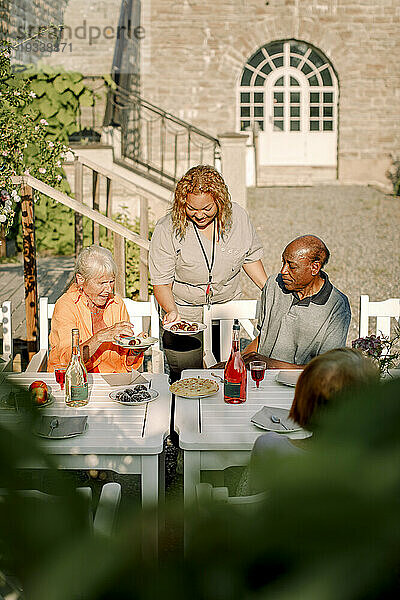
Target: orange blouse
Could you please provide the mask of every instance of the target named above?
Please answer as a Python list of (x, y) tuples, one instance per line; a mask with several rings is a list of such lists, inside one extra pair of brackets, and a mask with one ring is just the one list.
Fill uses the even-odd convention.
[[(68, 364), (71, 356), (71, 331), (74, 327), (79, 329), (80, 339), (80, 345), (93, 336), (92, 319), (90, 310), (87, 303), (87, 299), (74, 283), (58, 300), (55, 304), (51, 325), (51, 330), (49, 338), (50, 348), (48, 363), (48, 371), (52, 372), (57, 364)], [(106, 373), (125, 372), (138, 368), (143, 363), (143, 355), (136, 356), (132, 365), (127, 366), (126, 359), (128, 351), (110, 342), (102, 343), (93, 356), (86, 363), (86, 367), (89, 372), (102, 372)], [(108, 327), (122, 321), (129, 321), (129, 316), (122, 298), (116, 295), (107, 302), (103, 315), (104, 323)]]

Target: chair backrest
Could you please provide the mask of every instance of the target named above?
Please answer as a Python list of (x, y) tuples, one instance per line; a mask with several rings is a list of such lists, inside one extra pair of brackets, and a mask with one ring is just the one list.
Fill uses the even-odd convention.
[(52, 318), (54, 310), (54, 304), (48, 304), (48, 297), (41, 297), (39, 303), (39, 349), (48, 351), (49, 345), (49, 321)]
[(391, 332), (391, 319), (393, 318), (399, 320), (400, 316), (400, 298), (392, 298), (382, 301), (371, 302), (368, 295), (360, 295), (360, 308), (359, 331), (360, 337), (364, 337), (369, 335), (369, 317), (376, 317), (376, 335), (383, 335), (390, 338)]
[(239, 319), (240, 324), (247, 332), (251, 339), (254, 339), (254, 327), (251, 320), (256, 318), (258, 300), (234, 300), (229, 302), (221, 304), (214, 304), (209, 307), (205, 306), (203, 310), (203, 322), (207, 327), (204, 332), (204, 343), (205, 359), (206, 367), (216, 362), (215, 358), (212, 352), (212, 321), (217, 319), (220, 323), (220, 360), (224, 361), (228, 359), (231, 347), (233, 322), (235, 318)]
[[(87, 521), (88, 531), (98, 535), (106, 536), (110, 537), (114, 531), (121, 498), (121, 485), (115, 482), (111, 482), (103, 485), (97, 505), (96, 512), (93, 514), (92, 505), (92, 491), (90, 487), (80, 487), (75, 490), (83, 501), (87, 514)], [(13, 492), (22, 497), (30, 498), (45, 502), (57, 502), (61, 503), (65, 502), (65, 498), (61, 496), (56, 496), (45, 493), (38, 490), (19, 490)], [(9, 495), (8, 490), (0, 489), (0, 497)]]
[(150, 296), (149, 301), (137, 301), (127, 298), (123, 298), (126, 307), (129, 315), (130, 321), (134, 326), (135, 330), (135, 334), (137, 334), (144, 330), (144, 323), (143, 319), (146, 317), (150, 317), (150, 333), (152, 337), (159, 337), (159, 316), (156, 308), (154, 296)]
[(3, 333), (3, 356), (5, 357), (13, 355), (13, 348), (12, 329), (11, 306), (11, 301), (6, 301), (2, 303), (1, 310), (1, 318)]
[(250, 514), (251, 511), (256, 511), (268, 498), (268, 492), (260, 492), (256, 494), (244, 496), (229, 496), (229, 491), (227, 487), (217, 487), (213, 488), (209, 483), (200, 483), (196, 485), (196, 494), (197, 506), (200, 511), (207, 511), (207, 510), (213, 502), (220, 503), (226, 503), (243, 511), (244, 514)]
[[(141, 302), (132, 300), (128, 298), (123, 299), (129, 315), (129, 318), (135, 329), (135, 333), (139, 333), (144, 330), (144, 324), (143, 320), (146, 316), (150, 318), (150, 334), (152, 337), (159, 338), (159, 316), (157, 310), (154, 296), (150, 296), (149, 301)], [(44, 350), (48, 353), (49, 345), (49, 322), (53, 315), (55, 305), (48, 303), (48, 297), (42, 297), (39, 302), (40, 344), (40, 350)], [(151, 348), (152, 356), (152, 368), (153, 372), (163, 372), (164, 368), (162, 354), (159, 348), (159, 343), (155, 343)]]
[[(155, 304), (154, 296), (151, 296), (149, 301), (141, 302), (134, 301), (128, 298), (123, 298), (126, 307), (128, 312), (131, 323), (134, 325), (136, 333), (140, 333), (144, 328), (143, 317), (150, 317), (150, 332), (153, 337), (159, 337), (159, 318)], [(48, 304), (48, 297), (41, 297), (39, 304), (40, 326), (40, 349), (44, 349), (48, 350), (49, 321), (52, 318), (55, 304)]]

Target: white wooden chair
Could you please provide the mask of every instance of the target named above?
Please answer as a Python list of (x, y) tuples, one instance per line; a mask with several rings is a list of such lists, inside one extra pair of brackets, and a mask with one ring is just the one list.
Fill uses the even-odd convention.
[(53, 316), (54, 308), (54, 304), (48, 304), (48, 297), (41, 297), (39, 301), (39, 351), (33, 356), (26, 369), (26, 372), (34, 372), (45, 371), (47, 367), (47, 363), (49, 347), (49, 342), (48, 338), (49, 334), (49, 322)]
[[(54, 310), (54, 304), (48, 304), (48, 297), (41, 297), (39, 303), (39, 350), (32, 358), (26, 370), (28, 372), (36, 372), (46, 370), (49, 348), (49, 321), (52, 318)], [(154, 298), (152, 295), (148, 302), (137, 302), (125, 297), (124, 302), (128, 311), (129, 317), (135, 328), (135, 332), (140, 333), (143, 329), (143, 317), (150, 317), (150, 335), (159, 339), (159, 318), (156, 307)], [(163, 355), (159, 348), (159, 341), (151, 347), (152, 357), (152, 368), (153, 372), (164, 372), (163, 366)]]
[(11, 307), (11, 301), (4, 301), (1, 306), (1, 319), (3, 336), (3, 351), (0, 357), (0, 371), (7, 371), (12, 370), (13, 352), (12, 326)]
[[(129, 315), (130, 321), (134, 326), (135, 330), (135, 334), (145, 330), (144, 318), (150, 317), (150, 330), (149, 334), (153, 337), (159, 339), (159, 318), (155, 298), (152, 294), (148, 301), (141, 302), (132, 300), (128, 298), (124, 298), (124, 302), (126, 306)], [(159, 341), (151, 347), (152, 359), (152, 371), (155, 373), (164, 373), (164, 363), (163, 354), (159, 346)]]
[[(77, 488), (77, 492), (84, 500), (88, 509), (88, 523), (89, 531), (96, 535), (100, 535), (109, 537), (113, 534), (114, 530), (121, 498), (121, 484), (114, 482), (103, 484), (95, 513), (94, 514), (91, 507), (92, 501), (92, 491), (90, 487), (85, 487)], [(16, 493), (25, 497), (34, 498), (45, 502), (52, 501), (56, 502), (61, 498), (36, 490), (21, 490)], [(0, 495), (4, 496), (8, 494), (8, 490), (0, 490)]]
[(209, 307), (205, 306), (203, 310), (203, 322), (207, 327), (204, 331), (204, 359), (205, 367), (208, 368), (217, 362), (212, 351), (212, 321), (216, 320), (220, 321), (220, 360), (225, 362), (228, 358), (230, 353), (232, 341), (232, 332), (233, 320), (237, 318), (252, 340), (254, 337), (254, 326), (250, 320), (256, 318), (257, 304), (258, 300), (235, 300), (225, 303), (212, 305)]
[(400, 298), (392, 298), (382, 301), (371, 302), (368, 295), (360, 295), (359, 337), (364, 337), (369, 335), (369, 317), (376, 317), (376, 335), (383, 335), (390, 338), (391, 332), (391, 319), (393, 318), (399, 320), (400, 316)]
[(207, 510), (207, 506), (209, 507), (212, 502), (221, 503), (225, 503), (247, 512), (255, 510), (268, 498), (268, 494), (264, 492), (246, 496), (229, 496), (229, 491), (227, 487), (213, 487), (208, 483), (200, 483), (196, 485), (196, 499), (197, 505), (200, 510)]

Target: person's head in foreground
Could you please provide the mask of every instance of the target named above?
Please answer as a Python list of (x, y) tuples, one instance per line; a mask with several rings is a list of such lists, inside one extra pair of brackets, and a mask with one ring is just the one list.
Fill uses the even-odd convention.
[(315, 279), (319, 278), (319, 274), (321, 270), (327, 263), (330, 257), (330, 253), (324, 242), (316, 236), (312, 235), (304, 235), (290, 242), (283, 251), (282, 260), (281, 277), (286, 289), (295, 292), (300, 291), (310, 285)]
[(206, 229), (216, 218), (217, 234), (223, 233), (229, 226), (231, 222), (232, 208), (229, 191), (221, 175), (214, 167), (207, 165), (199, 165), (188, 170), (186, 174), (179, 180), (176, 186), (172, 211), (172, 219), (175, 231), (184, 237), (188, 221), (192, 221), (199, 229)]
[(108, 249), (96, 245), (92, 245), (83, 249), (78, 256), (76, 261), (73, 279), (77, 286), (91, 302), (95, 306), (101, 308), (105, 306), (108, 300), (114, 296), (114, 287), (117, 268), (111, 253)]
[(376, 383), (379, 379), (379, 370), (373, 362), (367, 358), (358, 350), (347, 348), (337, 348), (329, 351), (312, 359), (301, 373), (297, 382), (294, 399), (289, 416), (302, 427), (309, 428), (317, 414), (322, 409), (330, 404), (332, 398), (339, 394), (369, 383)]

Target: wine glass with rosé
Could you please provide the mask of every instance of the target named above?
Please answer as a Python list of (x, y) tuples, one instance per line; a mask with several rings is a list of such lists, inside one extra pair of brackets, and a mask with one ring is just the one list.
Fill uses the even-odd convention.
[(254, 361), (250, 362), (250, 368), (251, 376), (255, 383), (256, 388), (258, 389), (259, 387), (260, 382), (264, 379), (266, 367), (267, 367), (266, 362), (262, 361)]
[(60, 385), (60, 390), (64, 390), (65, 378), (65, 374), (67, 367), (67, 365), (56, 365), (54, 370), (55, 378), (56, 382)]

